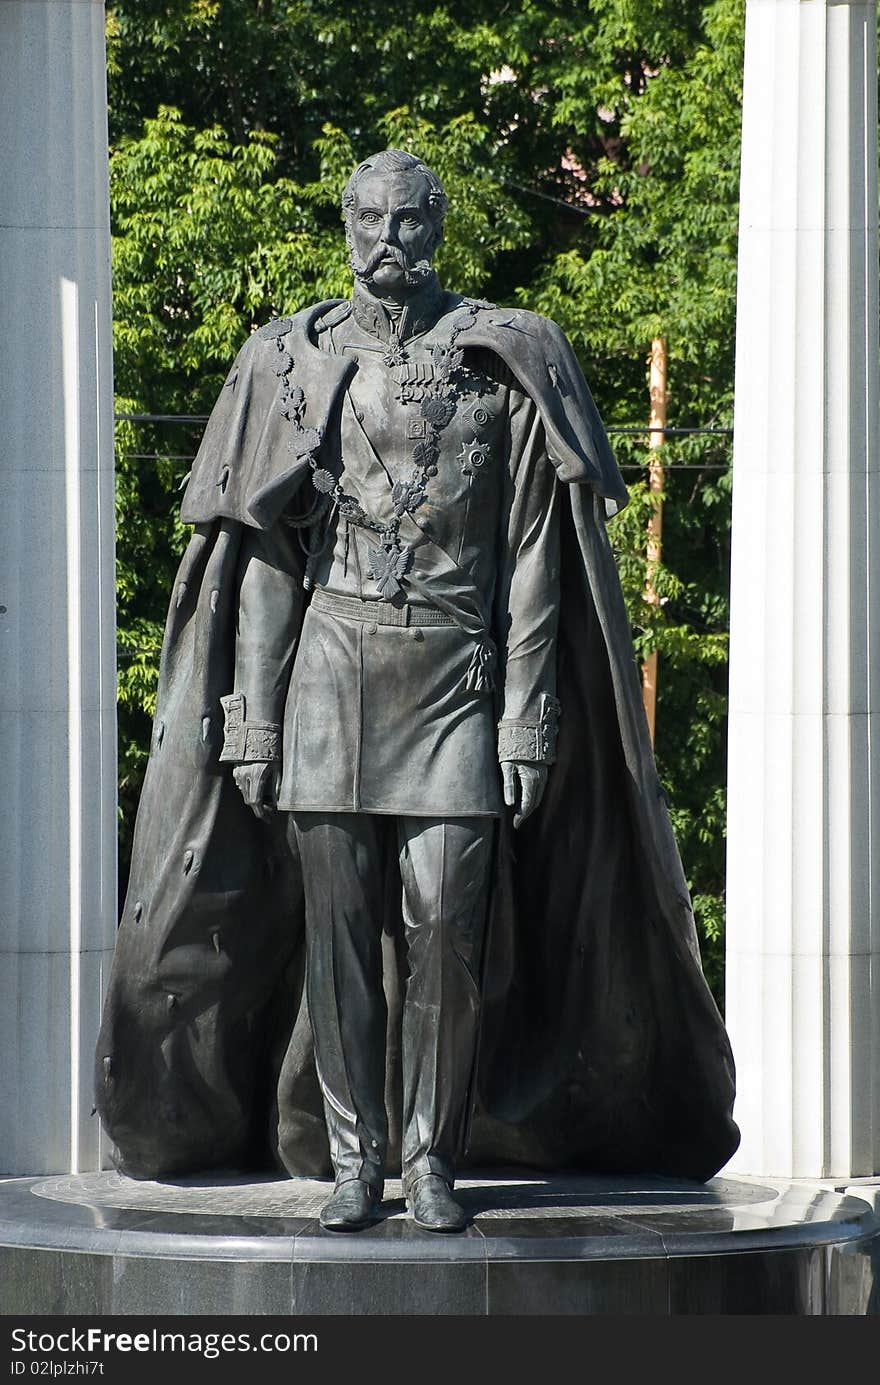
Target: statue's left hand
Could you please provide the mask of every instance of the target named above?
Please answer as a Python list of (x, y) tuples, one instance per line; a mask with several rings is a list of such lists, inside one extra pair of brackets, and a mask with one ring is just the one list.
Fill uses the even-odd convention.
[(548, 774), (548, 767), (537, 763), (518, 761), (501, 761), (505, 803), (514, 809), (513, 827), (517, 828), (538, 808), (545, 790)]
[(276, 807), (279, 775), (277, 763), (253, 762), (235, 766), (233, 770), (233, 778), (246, 803), (260, 820), (267, 821)]

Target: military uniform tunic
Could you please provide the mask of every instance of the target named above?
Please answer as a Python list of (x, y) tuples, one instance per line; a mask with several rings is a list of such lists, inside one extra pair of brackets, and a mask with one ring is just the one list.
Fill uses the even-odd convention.
[[(313, 568), (314, 596), (305, 614), (283, 715), (281, 810), (438, 816), (495, 816), (503, 810), (496, 730), (498, 719), (537, 725), (543, 699), (554, 694), (559, 555), (555, 481), (536, 408), (495, 356), (468, 353), (445, 387), (436, 377), (454, 343), (460, 307), (444, 313), (444, 294), (422, 330), (404, 339), (398, 364), (389, 363), (389, 331), (376, 304), (362, 294), (355, 313), (320, 333), (322, 349), (352, 356), (358, 364), (336, 420), (341, 491), (377, 526), (394, 522), (394, 486), (413, 477), (415, 450), (433, 435), (439, 445), (432, 474), (425, 476), (425, 499), (410, 513), (398, 514), (400, 542), (410, 564), (391, 603), (382, 598), (373, 569), (382, 538), (375, 528), (347, 522), (337, 507), (323, 537), (326, 547)], [(444, 624), (410, 623), (429, 619), (438, 612)], [(432, 416), (425, 399), (441, 400)]]

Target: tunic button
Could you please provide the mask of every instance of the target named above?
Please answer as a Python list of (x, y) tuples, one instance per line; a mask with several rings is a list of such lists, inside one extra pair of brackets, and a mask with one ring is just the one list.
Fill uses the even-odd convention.
[(356, 409), (355, 412), (355, 416), (358, 422), (363, 422), (364, 416), (363, 411)]
[(364, 633), (368, 635), (373, 635), (377, 633), (377, 625), (374, 623), (370, 623), (365, 625), (364, 629)]
[(422, 630), (418, 628), (412, 628), (411, 633), (412, 639), (417, 642), (421, 642), (424, 638)]

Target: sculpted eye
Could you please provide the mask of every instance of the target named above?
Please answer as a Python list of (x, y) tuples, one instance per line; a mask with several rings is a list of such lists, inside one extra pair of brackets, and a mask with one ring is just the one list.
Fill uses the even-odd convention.
[(361, 223), (369, 225), (376, 225), (381, 219), (379, 214), (373, 211), (365, 211), (359, 214), (359, 219)]

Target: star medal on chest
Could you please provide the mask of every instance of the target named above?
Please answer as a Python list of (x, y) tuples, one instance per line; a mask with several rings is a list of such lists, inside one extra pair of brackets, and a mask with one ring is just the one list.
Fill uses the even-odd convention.
[(383, 363), (390, 368), (394, 368), (404, 365), (409, 359), (407, 351), (401, 343), (396, 337), (392, 337), (389, 341), (387, 348), (382, 358)]
[(402, 591), (401, 580), (409, 571), (412, 565), (413, 553), (409, 545), (401, 545), (397, 533), (388, 531), (384, 534), (379, 546), (369, 546), (369, 558), (372, 575), (376, 582), (379, 593), (384, 600), (391, 601)]
[(475, 439), (468, 443), (464, 443), (457, 457), (463, 475), (470, 477), (489, 460), (491, 454), (489, 445)]

